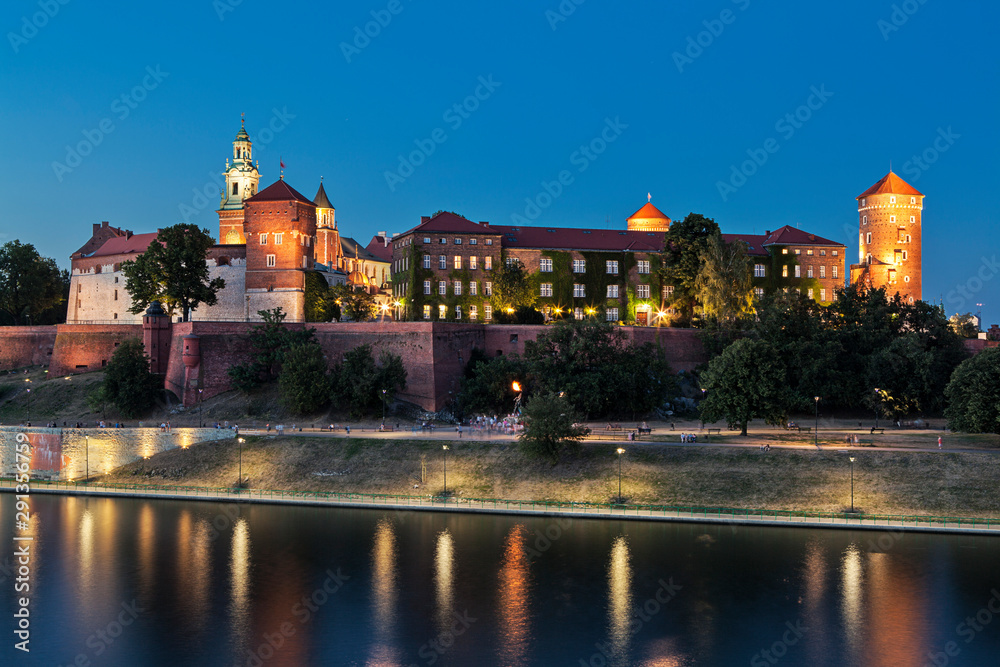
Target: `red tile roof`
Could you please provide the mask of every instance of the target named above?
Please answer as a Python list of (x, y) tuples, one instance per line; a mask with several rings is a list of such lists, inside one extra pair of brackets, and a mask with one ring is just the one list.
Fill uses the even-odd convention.
[(889, 173), (860, 195), (856, 199), (876, 194), (897, 194), (923, 196), (921, 193), (895, 174), (891, 170)]
[(389, 240), (386, 236), (375, 235), (366, 247), (365, 250), (389, 263), (392, 258), (392, 248)]
[(573, 228), (561, 228), (501, 226), (490, 226), (490, 230), (503, 235), (502, 242), (503, 247), (520, 248), (528, 248), (646, 252), (662, 252), (664, 241), (664, 232), (650, 232)]
[(723, 241), (728, 244), (737, 241), (744, 241), (747, 245), (747, 254), (751, 256), (761, 256), (766, 257), (770, 255), (764, 247), (765, 236), (752, 234), (722, 234)]
[(663, 213), (655, 206), (649, 202), (645, 205), (644, 205), (637, 211), (633, 215), (629, 216), (628, 220), (637, 219), (662, 219), (669, 222), (670, 218)]
[(286, 183), (283, 179), (279, 180), (245, 201), (250, 202), (275, 201), (297, 201), (315, 206), (314, 202), (297, 191)]
[(481, 224), (473, 222), (461, 216), (448, 212), (441, 212), (427, 220), (422, 221), (419, 225), (404, 233), (435, 233), (496, 234), (493, 227), (487, 224)]
[(156, 238), (158, 233), (152, 233), (137, 234), (127, 237), (123, 236), (112, 238), (103, 244), (97, 251), (93, 253), (92, 257), (125, 254), (138, 254), (143, 253)]
[(768, 234), (762, 244), (764, 246), (776, 245), (831, 246), (843, 246), (845, 245), (790, 226), (786, 225)]

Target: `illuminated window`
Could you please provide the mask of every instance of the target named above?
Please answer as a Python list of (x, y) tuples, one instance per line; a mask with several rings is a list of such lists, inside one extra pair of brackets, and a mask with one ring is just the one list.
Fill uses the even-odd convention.
[(484, 269), (487, 270), (491, 270), (492, 268), (492, 258), (491, 256), (488, 256), (484, 257)]
[[(488, 239), (490, 238), (486, 239), (485, 240), (485, 244), (488, 245), (493, 245), (493, 239)], [(491, 318), (486, 318), (489, 319)]]
[(788, 249), (786, 248), (782, 248), (782, 254), (787, 255), (788, 253)]
[(794, 248), (794, 254), (796, 255), (800, 255), (801, 253), (801, 249), (796, 248), (795, 250)]
[(814, 251), (812, 249), (808, 249), (810, 250), (807, 250), (807, 256), (812, 256), (814, 255)]
[[(469, 310), (469, 320), (478, 320), (478, 312), (477, 305), (470, 305)], [(474, 238), (470, 243), (475, 240)]]
[(787, 278), (788, 276), (788, 266), (783, 264), (782, 269), (782, 277)]
[(476, 270), (478, 267), (478, 256), (469, 256), (469, 270)]
[(276, 256), (273, 254), (268, 254), (266, 257), (266, 267), (272, 267), (276, 266)]
[(839, 251), (837, 250), (833, 250), (831, 255), (835, 257), (839, 255)]
[(764, 296), (764, 289), (760, 287), (756, 287), (755, 289), (754, 287), (754, 293), (756, 298), (763, 298)]
[(441, 320), (446, 319), (447, 315), (447, 305), (441, 304), (438, 308), (439, 312), (438, 315)]
[(460, 256), (454, 256), (453, 264), (455, 270), (461, 270), (462, 268), (462, 257)]
[(431, 306), (429, 305), (424, 305), (423, 308), (423, 315), (424, 319), (429, 320), (431, 317)]
[(578, 308), (574, 308), (574, 319), (579, 320), (583, 320), (584, 318), (584, 312), (582, 308), (576, 307)]

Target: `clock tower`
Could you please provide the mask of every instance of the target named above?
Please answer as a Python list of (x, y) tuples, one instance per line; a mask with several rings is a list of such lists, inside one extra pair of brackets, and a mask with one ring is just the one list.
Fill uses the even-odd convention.
[(227, 157), (225, 170), (226, 188), (222, 195), (219, 211), (219, 244), (242, 245), (247, 243), (244, 228), (244, 201), (257, 194), (260, 176), (257, 168), (252, 161), (252, 144), (241, 117), (241, 127), (233, 143), (232, 164)]

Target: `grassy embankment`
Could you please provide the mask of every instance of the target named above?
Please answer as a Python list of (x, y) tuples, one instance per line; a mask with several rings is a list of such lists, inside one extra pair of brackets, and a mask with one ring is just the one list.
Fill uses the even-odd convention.
[[(711, 447), (684, 448), (630, 443), (622, 465), (623, 495), (632, 503), (830, 511), (841, 511), (850, 504), (850, 464), (843, 452), (775, 449), (765, 454), (756, 449)], [(287, 437), (248, 437), (243, 452), (243, 470), (253, 488), (425, 495), (442, 491), (442, 453), (440, 441)], [(883, 452), (855, 451), (855, 505), (865, 512), (917, 515), (1000, 517), (1000, 459), (992, 453)], [(448, 490), (465, 497), (610, 502), (617, 495), (617, 462), (614, 444), (592, 443), (585, 445), (580, 458), (554, 465), (521, 456), (515, 444), (452, 441), (448, 459)], [(102, 479), (106, 481), (220, 487), (232, 486), (236, 477), (238, 449), (234, 442), (201, 444), (185, 450), (174, 450), (125, 466)], [(421, 483), (421, 459), (425, 459), (425, 483)]]

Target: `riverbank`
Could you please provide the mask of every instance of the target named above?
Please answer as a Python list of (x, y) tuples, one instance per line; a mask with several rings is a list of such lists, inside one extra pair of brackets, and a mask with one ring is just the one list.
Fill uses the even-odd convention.
[[(679, 447), (646, 442), (625, 444), (621, 462), (621, 492), (626, 504), (839, 513), (851, 507), (851, 464), (847, 456), (854, 456), (854, 506), (869, 514), (892, 515), (1000, 518), (1000, 500), (994, 490), (1000, 485), (1000, 466), (995, 454), (972, 452), (923, 452), (808, 450), (775, 448), (766, 453), (755, 448)], [(185, 486), (212, 489), (234, 487), (240, 466), (251, 490), (281, 490), (295, 492), (386, 494), (400, 496), (439, 496), (444, 490), (444, 449), (441, 441), (338, 437), (249, 436), (241, 451), (237, 442), (208, 443), (162, 453), (118, 468), (92, 482), (160, 486)], [(455, 498), (503, 498), (513, 502), (616, 503), (618, 494), (618, 443), (586, 443), (579, 457), (555, 465), (523, 456), (514, 443), (465, 440), (447, 443), (447, 491)]]

